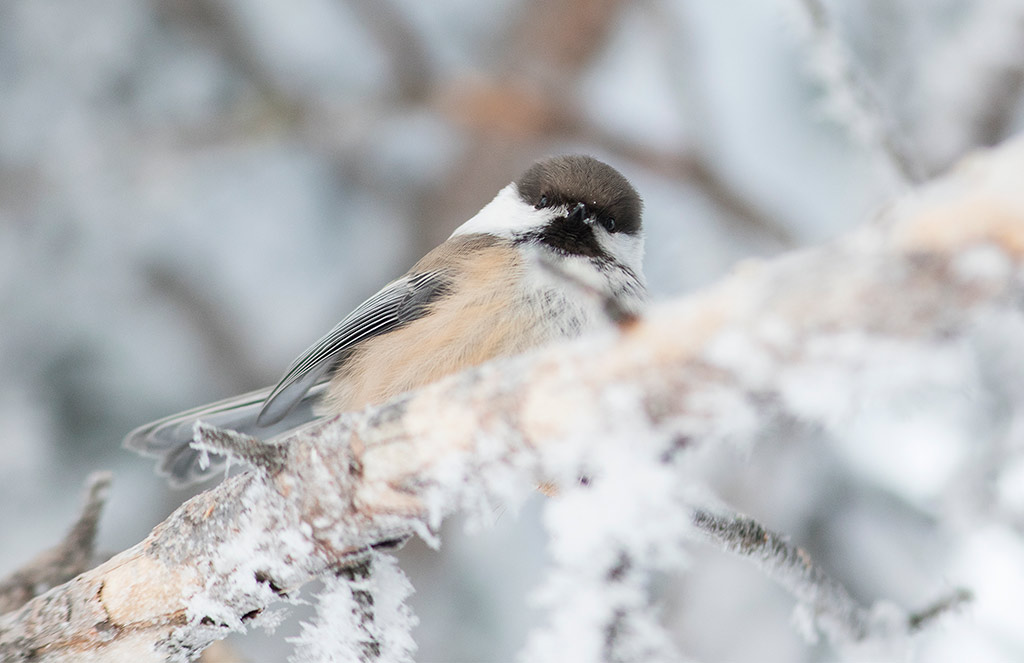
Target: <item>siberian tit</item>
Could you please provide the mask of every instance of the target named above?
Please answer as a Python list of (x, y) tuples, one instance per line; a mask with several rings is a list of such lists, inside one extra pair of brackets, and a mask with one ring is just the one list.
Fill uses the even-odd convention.
[[(206, 405), (147, 424), (127, 434), (125, 447), (160, 459), (158, 471), (178, 487), (202, 480), (215, 470), (217, 462), (202, 466), (199, 452), (190, 447), (196, 420), (268, 439), (317, 418), (381, 403), (401, 393), (500, 356), (513, 355), (554, 339), (577, 336), (600, 321), (601, 311), (585, 291), (594, 290), (625, 313), (637, 312), (645, 297), (641, 200), (627, 179), (609, 165), (588, 156), (558, 156), (535, 162), (519, 179), (503, 188), (495, 198), (402, 276), (365, 301), (294, 361), (276, 386)], [(541, 268), (541, 261), (556, 270)]]

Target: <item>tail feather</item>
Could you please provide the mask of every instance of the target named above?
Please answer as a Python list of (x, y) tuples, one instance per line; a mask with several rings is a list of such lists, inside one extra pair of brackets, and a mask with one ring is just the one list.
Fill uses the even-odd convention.
[(327, 385), (323, 383), (310, 389), (299, 403), (284, 418), (272, 425), (262, 426), (257, 424), (257, 417), (271, 388), (265, 388), (178, 413), (144, 425), (130, 432), (124, 439), (123, 446), (145, 456), (159, 458), (158, 473), (167, 477), (172, 486), (181, 487), (204, 480), (222, 468), (226, 458), (210, 454), (208, 467), (201, 467), (201, 452), (191, 448), (194, 424), (200, 420), (217, 427), (234, 430), (264, 439), (270, 439), (296, 428), (316, 418), (313, 406)]

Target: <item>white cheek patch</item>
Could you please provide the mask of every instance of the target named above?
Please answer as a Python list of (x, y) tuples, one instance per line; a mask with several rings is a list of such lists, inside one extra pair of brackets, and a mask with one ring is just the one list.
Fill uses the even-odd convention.
[(523, 232), (542, 228), (552, 217), (552, 209), (539, 210), (524, 202), (520, 197), (515, 183), (510, 183), (497, 194), (494, 199), (481, 209), (478, 213), (455, 230), (451, 237), (466, 234), (477, 234), (484, 233), (506, 238), (510, 238)]
[(642, 267), (644, 254), (644, 240), (642, 234), (612, 233), (598, 229), (595, 234), (602, 249), (622, 264), (631, 269), (638, 278), (643, 279)]
[(520, 247), (526, 268), (527, 281), (539, 289), (556, 287), (561, 290), (576, 281), (600, 292), (605, 291), (605, 280), (602, 275), (594, 266), (589, 258), (578, 256), (568, 256), (560, 254), (543, 244), (525, 244)]

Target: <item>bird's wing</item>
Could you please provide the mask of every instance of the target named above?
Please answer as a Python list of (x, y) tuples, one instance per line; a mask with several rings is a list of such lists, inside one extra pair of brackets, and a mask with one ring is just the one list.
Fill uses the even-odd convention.
[(314, 405), (326, 388), (327, 373), (347, 356), (353, 347), (363, 340), (397, 329), (422, 316), (430, 304), (450, 290), (450, 279), (440, 270), (407, 275), (391, 283), (359, 306), (331, 331), (302, 354), (292, 365), (277, 386), (247, 393), (166, 417), (135, 429), (125, 437), (124, 446), (144, 455), (159, 458), (159, 473), (168, 476), (172, 485), (183, 486), (203, 480), (223, 465), (223, 457), (211, 455), (209, 463), (201, 462), (203, 454), (190, 447), (195, 422), (200, 420), (218, 427), (231, 429), (267, 440), (315, 419)]
[(450, 291), (450, 279), (443, 270), (409, 274), (391, 283), (361, 304), (329, 332), (298, 357), (287, 370), (284, 376), (268, 394), (256, 422), (261, 426), (273, 425), (287, 416), (312, 387), (327, 380), (329, 372), (343, 361), (357, 344), (369, 338), (393, 331), (423, 316), (433, 302)]

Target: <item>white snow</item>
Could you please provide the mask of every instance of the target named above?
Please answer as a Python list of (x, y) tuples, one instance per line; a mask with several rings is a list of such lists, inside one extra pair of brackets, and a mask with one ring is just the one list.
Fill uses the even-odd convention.
[[(303, 623), (300, 636), (288, 639), (296, 646), (289, 663), (333, 663), (347, 661), (373, 660), (382, 663), (411, 663), (416, 649), (411, 633), (418, 621), (404, 602), (413, 591), (411, 584), (392, 556), (374, 552), (370, 562), (372, 570), (369, 578), (352, 580), (337, 576), (328, 577), (317, 599), (317, 615), (314, 621)], [(370, 606), (356, 593), (367, 593), (372, 599)], [(367, 655), (368, 647), (372, 647), (373, 655)]]
[(687, 559), (682, 545), (689, 528), (687, 501), (690, 489), (673, 466), (659, 460), (669, 443), (661, 436), (638, 433), (634, 423), (641, 414), (639, 399), (627, 388), (614, 388), (603, 394), (602, 405), (615, 413), (616, 426), (610, 430), (585, 432), (543, 460), (546, 475), (558, 478), (559, 494), (548, 502), (544, 515), (552, 565), (533, 599), (549, 613), (547, 625), (531, 633), (521, 661), (677, 660), (679, 654), (661, 625), (653, 588), (659, 573), (679, 570)]
[(953, 263), (953, 268), (958, 276), (965, 281), (971, 282), (988, 283), (998, 283), (1006, 281), (1010, 274), (1013, 266), (1009, 258), (1004, 252), (994, 245), (979, 245), (966, 251), (961, 255), (957, 256)]

